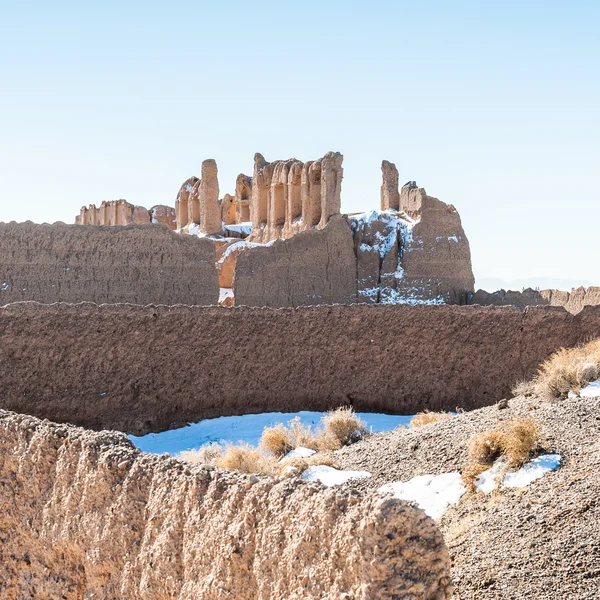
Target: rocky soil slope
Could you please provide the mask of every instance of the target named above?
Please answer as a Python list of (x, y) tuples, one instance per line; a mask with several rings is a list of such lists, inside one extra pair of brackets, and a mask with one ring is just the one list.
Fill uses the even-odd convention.
[(468, 440), (476, 433), (493, 427), (498, 421), (522, 414), (533, 416), (541, 426), (546, 448), (562, 455), (562, 467), (522, 489), (504, 490), (490, 495), (466, 494), (456, 507), (450, 507), (439, 522), (453, 561), (452, 576), (457, 589), (455, 597), (461, 599), (508, 599), (527, 598), (598, 599), (600, 593), (600, 399), (573, 399), (552, 403), (535, 398), (518, 398), (510, 401), (508, 410), (488, 407), (415, 429), (376, 434), (337, 453), (343, 468), (370, 471), (374, 477), (347, 484), (360, 489), (376, 488), (391, 481), (405, 481), (417, 475), (438, 474), (460, 470), (466, 461)]

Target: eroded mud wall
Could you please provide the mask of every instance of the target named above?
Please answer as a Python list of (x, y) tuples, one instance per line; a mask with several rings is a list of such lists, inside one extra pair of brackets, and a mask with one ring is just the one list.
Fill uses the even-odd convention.
[(329, 221), (325, 229), (302, 231), (287, 240), (275, 240), (272, 245), (253, 248), (247, 252), (240, 253), (237, 258), (233, 284), (236, 306), (291, 307), (324, 304), (351, 304), (357, 301), (356, 257), (354, 251), (352, 232), (346, 220), (340, 216), (333, 216)]
[(344, 490), (323, 490), (320, 486), (296, 480), (250, 477), (219, 471), (209, 471), (165, 457), (141, 454), (123, 435), (112, 432), (95, 433), (0, 410), (0, 588), (3, 600), (30, 598), (61, 598), (68, 600), (91, 598), (210, 600), (233, 598), (238, 600), (296, 598), (320, 600), (335, 599), (450, 598), (449, 555), (436, 524), (421, 511), (398, 500)]
[(0, 408), (96, 428), (110, 428), (137, 434), (164, 429), (215, 416), (270, 411), (325, 410), (347, 403), (359, 410), (410, 414), (424, 409), (439, 410), (470, 409), (490, 404), (506, 396), (515, 382), (534, 374), (536, 366), (560, 346), (570, 346), (600, 334), (600, 308), (588, 307), (575, 316), (558, 307), (538, 307), (522, 312), (513, 307), (409, 306), (363, 305), (283, 309), (199, 307), (146, 307), (127, 305), (60, 304), (49, 306), (27, 303), (0, 308)]
[(214, 243), (209, 240), (177, 235), (162, 225), (101, 226), (67, 225), (61, 223), (40, 225), (28, 223), (0, 223), (0, 305), (18, 301), (38, 301), (43, 303), (92, 301), (98, 303), (125, 303), (148, 304), (152, 303), (209, 305), (217, 303), (219, 295)]

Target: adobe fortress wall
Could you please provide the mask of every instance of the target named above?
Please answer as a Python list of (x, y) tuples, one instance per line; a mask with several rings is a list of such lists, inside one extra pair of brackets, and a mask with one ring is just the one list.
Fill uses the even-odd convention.
[(174, 304), (180, 303), (206, 305), (217, 303), (220, 294), (215, 266), (215, 249), (213, 241), (174, 234), (164, 225), (96, 226), (83, 225), (16, 223), (0, 223), (0, 305), (21, 301), (38, 301), (43, 303), (92, 301), (97, 303)]
[(140, 434), (181, 426), (204, 418), (270, 411), (326, 410), (346, 403), (357, 410), (410, 414), (424, 409), (439, 410), (471, 409), (489, 405), (508, 395), (515, 382), (533, 376), (539, 363), (560, 347), (576, 345), (600, 334), (600, 307), (586, 307), (576, 316), (559, 307), (536, 307), (523, 312), (513, 307), (354, 305), (289, 309), (69, 304), (44, 305), (21, 303), (0, 308), (0, 407), (57, 421)]
[(422, 511), (398, 500), (340, 489), (321, 490), (321, 486), (301, 481), (251, 477), (220, 471), (210, 471), (169, 458), (139, 453), (122, 434), (107, 431), (95, 433), (0, 410), (0, 585), (3, 600), (27, 598), (96, 598), (206, 600), (233, 598), (240, 600), (293, 598), (332, 600), (344, 597), (417, 600), (424, 597), (442, 600), (451, 597), (450, 560), (439, 529)]

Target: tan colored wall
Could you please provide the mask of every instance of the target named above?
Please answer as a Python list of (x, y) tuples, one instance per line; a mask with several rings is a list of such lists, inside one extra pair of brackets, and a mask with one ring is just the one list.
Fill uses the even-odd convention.
[(209, 471), (168, 458), (142, 454), (121, 434), (109, 432), (96, 433), (0, 411), (0, 585), (3, 600), (26, 598), (120, 598), (130, 600), (222, 600), (336, 599), (449, 598), (452, 591), (449, 581), (450, 560), (439, 529), (423, 512), (397, 500), (343, 490), (324, 490), (315, 484), (270, 478), (252, 478), (219, 471)]
[(304, 231), (286, 240), (277, 240), (271, 245), (253, 248), (238, 254), (233, 283), (236, 305), (245, 306), (289, 307), (322, 304), (351, 304), (357, 300), (356, 272), (356, 259), (354, 254), (352, 232), (346, 220), (338, 216), (331, 219), (325, 229)]
[(142, 434), (222, 415), (270, 411), (325, 410), (347, 403), (359, 410), (411, 414), (423, 409), (438, 410), (471, 409), (491, 404), (508, 395), (515, 382), (533, 376), (536, 366), (555, 350), (600, 335), (600, 307), (587, 307), (576, 316), (556, 307), (539, 307), (522, 312), (511, 307), (357, 305), (287, 309), (196, 307), (151, 307), (87, 304), (45, 306), (27, 303), (0, 308), (0, 407), (60, 421), (65, 421), (95, 428), (108, 428)]
[(215, 262), (215, 249), (213, 241), (178, 235), (159, 225), (150, 225), (119, 227), (105, 227), (57, 224), (51, 225), (40, 225), (29, 223), (0, 223), (0, 305), (18, 301), (31, 300), (45, 303), (93, 301), (99, 303), (130, 302), (140, 304), (158, 303), (171, 304), (217, 304), (219, 293)]

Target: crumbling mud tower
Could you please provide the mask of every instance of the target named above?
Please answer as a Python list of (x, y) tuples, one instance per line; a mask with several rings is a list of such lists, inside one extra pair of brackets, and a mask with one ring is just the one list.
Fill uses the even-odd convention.
[(399, 175), (396, 166), (385, 159), (382, 163), (381, 211), (348, 216), (354, 235), (354, 244), (357, 260), (357, 293), (359, 302), (399, 304), (439, 304), (443, 303), (466, 304), (474, 286), (469, 244), (461, 224), (460, 216), (454, 207), (428, 195), (412, 180), (399, 189)]
[(305, 163), (294, 159), (267, 162), (261, 154), (255, 154), (250, 213), (252, 224), (252, 233), (249, 239), (254, 242), (267, 243), (278, 238), (288, 238), (302, 231), (316, 227), (323, 228), (332, 216), (341, 213), (341, 183), (343, 172), (342, 166), (343, 157), (340, 153), (329, 152), (323, 158)]

